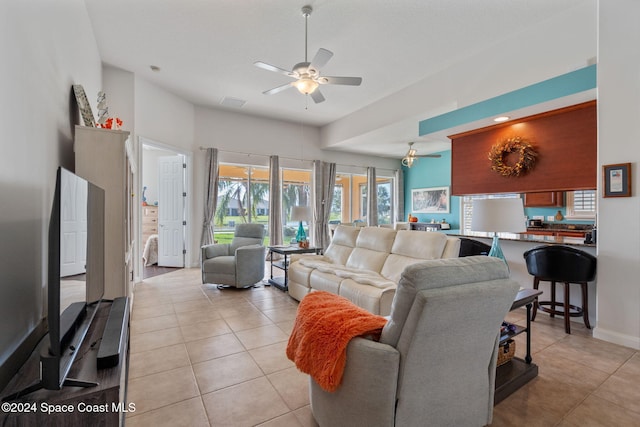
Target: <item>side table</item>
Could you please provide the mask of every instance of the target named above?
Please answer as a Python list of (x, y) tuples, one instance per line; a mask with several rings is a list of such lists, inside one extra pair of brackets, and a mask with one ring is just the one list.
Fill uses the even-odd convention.
[[(290, 260), (289, 259), (290, 255), (297, 254), (313, 253), (318, 254), (322, 254), (322, 248), (318, 247), (301, 248), (297, 246), (269, 246), (270, 258), (271, 265), (270, 276), (268, 283), (283, 291), (288, 291), (288, 269)], [(284, 270), (284, 277), (273, 277), (273, 267)], [(282, 255), (284, 259), (281, 261), (274, 261), (273, 256), (274, 253)]]
[(510, 311), (526, 306), (526, 327), (517, 326), (515, 331), (504, 334), (500, 339), (501, 344), (522, 333), (526, 333), (526, 354), (524, 360), (516, 357), (503, 365), (497, 367), (496, 374), (494, 404), (497, 404), (538, 375), (538, 366), (532, 363), (531, 350), (531, 311), (534, 300), (543, 292), (536, 289), (523, 289), (518, 292), (510, 310)]

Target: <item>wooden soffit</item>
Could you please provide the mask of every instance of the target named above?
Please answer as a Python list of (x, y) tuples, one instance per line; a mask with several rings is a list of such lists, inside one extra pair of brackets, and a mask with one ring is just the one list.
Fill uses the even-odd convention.
[[(474, 130), (449, 136), (452, 141), (452, 194), (459, 195), (502, 193), (519, 193), (545, 191), (562, 191), (584, 189), (595, 189), (597, 182), (597, 123), (596, 100), (583, 103), (523, 118), (516, 121)], [(498, 144), (515, 137), (520, 137), (530, 143), (537, 154), (536, 161), (532, 169), (518, 176), (506, 177), (492, 170), (489, 152), (494, 144)], [(518, 154), (512, 153), (504, 158), (506, 164), (513, 165), (518, 161)]]

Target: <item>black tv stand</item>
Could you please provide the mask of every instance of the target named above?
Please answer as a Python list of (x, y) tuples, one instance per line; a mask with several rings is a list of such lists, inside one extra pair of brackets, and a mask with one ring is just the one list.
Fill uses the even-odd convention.
[[(48, 351), (48, 343), (45, 339), (38, 348), (34, 350), (28, 360), (0, 394), (7, 400), (16, 395), (12, 402), (22, 402), (34, 405), (35, 412), (0, 412), (0, 425), (4, 427), (16, 427), (28, 425), (46, 426), (63, 425), (90, 425), (115, 426), (124, 421), (124, 416), (127, 409), (126, 393), (128, 358), (128, 339), (123, 339), (124, 348), (120, 353), (119, 363), (115, 367), (101, 369), (97, 368), (98, 341), (102, 338), (112, 304), (108, 302), (102, 302), (99, 307), (83, 342), (79, 349), (75, 350), (78, 354), (69, 372), (69, 377), (60, 390), (50, 390), (40, 387), (40, 382), (33, 383), (34, 379), (39, 377), (41, 351)], [(71, 413), (43, 413), (40, 405), (45, 403), (51, 405), (71, 405), (75, 410)], [(109, 411), (97, 412), (80, 411), (78, 407), (86, 404), (104, 405)]]
[[(37, 390), (45, 389), (45, 385), (41, 380), (32, 385), (24, 389), (10, 395), (3, 397), (2, 400), (3, 402), (15, 400), (34, 392), (39, 391)], [(70, 378), (66, 378), (63, 383), (63, 387), (94, 387), (100, 384), (96, 382), (84, 381)]]

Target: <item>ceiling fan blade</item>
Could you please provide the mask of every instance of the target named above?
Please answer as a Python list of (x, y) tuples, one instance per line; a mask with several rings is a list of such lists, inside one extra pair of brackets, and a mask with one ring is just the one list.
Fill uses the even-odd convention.
[(415, 157), (435, 158), (439, 158), (442, 156), (439, 154), (426, 154), (424, 155), (416, 155)]
[(318, 78), (318, 82), (322, 84), (350, 85), (356, 86), (360, 85), (362, 81), (362, 77), (329, 77), (331, 76), (323, 77)]
[(327, 64), (327, 63), (331, 58), (334, 54), (332, 52), (326, 49), (320, 48), (310, 63), (309, 68), (318, 71)]
[(259, 61), (255, 61), (254, 65), (260, 68), (270, 71), (276, 72), (290, 77), (294, 77), (292, 72), (266, 63)]
[(325, 99), (321, 92), (320, 93), (319, 89), (317, 89), (310, 94), (310, 95), (313, 100), (316, 104), (325, 101)]
[(291, 87), (293, 87), (292, 83), (289, 83), (282, 85), (263, 92), (263, 94), (268, 95), (275, 94), (285, 90)]

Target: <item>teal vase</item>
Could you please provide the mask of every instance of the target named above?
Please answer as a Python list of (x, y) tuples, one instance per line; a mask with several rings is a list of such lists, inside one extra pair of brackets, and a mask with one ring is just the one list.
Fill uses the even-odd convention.
[(300, 221), (298, 231), (296, 235), (296, 241), (298, 242), (305, 241), (306, 239), (306, 234), (303, 227), (302, 221)]

